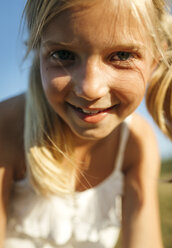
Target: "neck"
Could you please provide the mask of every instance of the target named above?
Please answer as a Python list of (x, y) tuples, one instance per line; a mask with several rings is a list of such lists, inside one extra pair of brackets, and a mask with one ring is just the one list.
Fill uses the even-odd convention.
[(73, 140), (74, 154), (76, 161), (78, 161), (82, 169), (87, 170), (89, 170), (92, 166), (96, 166), (96, 162), (98, 161), (100, 162), (104, 157), (112, 158), (110, 157), (114, 156), (114, 151), (116, 150), (119, 134), (119, 128), (121, 127), (117, 127), (111, 134), (104, 138), (100, 140), (85, 140), (77, 139), (76, 136)]
[(110, 136), (103, 139), (98, 142), (92, 143), (90, 144), (86, 143), (82, 143), (82, 145), (76, 144), (74, 153), (76, 161), (78, 168), (76, 175), (75, 190), (78, 191), (82, 191), (94, 186), (98, 184), (102, 181), (109, 175), (111, 174), (114, 168), (114, 163), (116, 155), (118, 150), (119, 134), (119, 129), (112, 132)]

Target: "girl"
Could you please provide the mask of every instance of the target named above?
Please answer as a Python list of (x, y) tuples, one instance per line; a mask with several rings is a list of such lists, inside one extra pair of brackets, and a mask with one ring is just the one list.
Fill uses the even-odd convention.
[(167, 4), (159, 0), (90, 0), (28, 0), (24, 11), (28, 26), (29, 34), (27, 55), (32, 51), (33, 61), (30, 73), (29, 87), (26, 95), (18, 96), (0, 104), (1, 119), (0, 126), (0, 226), (1, 230), (0, 241), (1, 247), (10, 248), (50, 248), (61, 247), (65, 248), (76, 247), (112, 248), (116, 244), (121, 226), (122, 234), (122, 248), (162, 248), (160, 230), (157, 197), (156, 193), (159, 169), (159, 157), (153, 132), (147, 123), (139, 116), (133, 113), (143, 98), (148, 85), (147, 103), (150, 110), (154, 114), (154, 118), (168, 135), (171, 130), (170, 94), (171, 84), (171, 32), (168, 26), (172, 24)]

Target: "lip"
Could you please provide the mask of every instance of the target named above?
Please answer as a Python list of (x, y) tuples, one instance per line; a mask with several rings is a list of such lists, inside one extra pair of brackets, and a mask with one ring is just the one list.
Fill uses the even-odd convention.
[(106, 108), (92, 108), (78, 107), (67, 102), (67, 103), (75, 112), (79, 118), (88, 123), (97, 123), (101, 121), (107, 116), (109, 112), (118, 106), (120, 105), (118, 104), (116, 104), (110, 107)]

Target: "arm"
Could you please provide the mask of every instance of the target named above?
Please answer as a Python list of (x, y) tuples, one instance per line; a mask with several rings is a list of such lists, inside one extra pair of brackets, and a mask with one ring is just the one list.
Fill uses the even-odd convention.
[(10, 149), (7, 149), (7, 139), (4, 139), (4, 128), (2, 128), (2, 123), (0, 123), (0, 248), (2, 248), (5, 236), (6, 223), (6, 219), (8, 203), (10, 194), (12, 179), (13, 172), (12, 167), (11, 165), (10, 167)]
[[(21, 123), (18, 112), (19, 112), (15, 102), (18, 100), (14, 99), (10, 99), (0, 103), (0, 160), (0, 248), (2, 248), (5, 236), (7, 210), (10, 197), (11, 190), (11, 186), (13, 181), (14, 175), (16, 173), (14, 164), (17, 164), (17, 167), (20, 163), (21, 152), (22, 148), (18, 144), (20, 139), (19, 134), (17, 130), (19, 129), (21, 130), (19, 123)], [(20, 154), (18, 155), (19, 152), (16, 151), (20, 150)], [(20, 101), (20, 105), (23, 106), (21, 103)]]
[(157, 190), (157, 186), (159, 173), (160, 161), (157, 146), (154, 135), (151, 129), (148, 124), (139, 117), (136, 117), (136, 123), (133, 128), (130, 140), (130, 147), (134, 147), (130, 151), (130, 155), (131, 153), (133, 158), (129, 159), (130, 163), (127, 167), (126, 172), (125, 188), (123, 202), (123, 221), (122, 225), (123, 237), (123, 248), (163, 248), (161, 237), (161, 233), (159, 219), (158, 203)]
[(5, 236), (6, 222), (7, 209), (10, 193), (12, 178), (12, 171), (11, 169), (6, 167), (0, 166), (0, 248), (4, 247), (3, 246)]

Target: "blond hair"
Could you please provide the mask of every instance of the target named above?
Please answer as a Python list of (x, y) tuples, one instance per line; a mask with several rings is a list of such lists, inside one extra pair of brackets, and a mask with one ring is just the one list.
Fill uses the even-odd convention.
[[(56, 15), (62, 11), (78, 4), (90, 4), (94, 2), (93, 0), (28, 0), (25, 7), (24, 13), (27, 21), (29, 33), (28, 46), (27, 54), (33, 50), (34, 56), (32, 66), (30, 71), (29, 88), (27, 93), (26, 106), (25, 129), (25, 145), (28, 173), (31, 181), (37, 191), (42, 194), (47, 195), (51, 193), (56, 194), (73, 192), (75, 185), (77, 167), (73, 155), (71, 136), (70, 130), (57, 114), (51, 108), (47, 101), (43, 91), (40, 74), (39, 59), (37, 51), (40, 43), (41, 35), (45, 27), (52, 19)], [(172, 110), (170, 105), (171, 97), (171, 93), (172, 75), (171, 71), (172, 51), (171, 53), (172, 32), (169, 28), (172, 23), (171, 17), (167, 10), (167, 5), (161, 0), (145, 0), (143, 1), (139, 0), (131, 1), (118, 0), (122, 7), (126, 2), (132, 11), (130, 11), (138, 22), (144, 24), (145, 31), (148, 31), (154, 45), (154, 54), (159, 54), (161, 60), (153, 74), (147, 93), (147, 106), (154, 119), (160, 127), (164, 133), (172, 137), (171, 122), (172, 124)], [(68, 163), (64, 166), (62, 161), (64, 157), (67, 159)], [(164, 53), (163, 44), (167, 45)], [(113, 2), (115, 0), (104, 0), (105, 2), (109, 1)]]
[(156, 69), (152, 75), (148, 89), (147, 88), (146, 101), (147, 107), (154, 120), (163, 132), (172, 140), (172, 17), (162, 11), (159, 15), (160, 21), (157, 25), (161, 25), (156, 29), (160, 29), (161, 33), (161, 41), (165, 51), (163, 52), (161, 57), (158, 62)]

